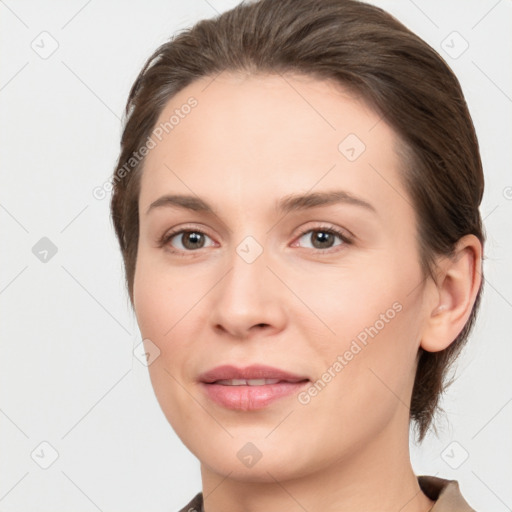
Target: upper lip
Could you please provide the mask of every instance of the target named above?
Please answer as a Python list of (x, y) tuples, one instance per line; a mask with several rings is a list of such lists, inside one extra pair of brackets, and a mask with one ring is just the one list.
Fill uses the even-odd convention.
[(255, 364), (243, 368), (230, 365), (217, 366), (199, 375), (199, 380), (206, 383), (212, 383), (219, 380), (242, 379), (278, 379), (289, 382), (297, 382), (309, 380), (307, 376), (302, 376), (290, 373), (281, 369), (263, 365)]

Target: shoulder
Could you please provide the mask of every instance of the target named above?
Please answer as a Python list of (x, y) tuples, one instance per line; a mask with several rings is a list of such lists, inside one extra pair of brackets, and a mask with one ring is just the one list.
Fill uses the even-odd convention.
[(197, 493), (194, 497), (186, 506), (179, 510), (179, 512), (203, 512), (203, 499), (202, 492)]
[(459, 486), (458, 481), (431, 476), (423, 475), (417, 477), (421, 490), (430, 498), (436, 502), (429, 512), (476, 512), (466, 501), (462, 495)]

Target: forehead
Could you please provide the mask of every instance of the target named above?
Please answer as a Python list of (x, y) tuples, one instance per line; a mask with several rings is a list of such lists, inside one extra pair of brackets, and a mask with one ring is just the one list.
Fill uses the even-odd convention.
[(254, 197), (261, 198), (317, 188), (347, 188), (355, 193), (366, 192), (367, 197), (386, 203), (396, 201), (400, 186), (398, 170), (400, 162), (395, 150), (399, 139), (390, 126), (374, 111), (339, 84), (301, 75), (245, 75), (223, 73), (216, 77), (205, 77), (189, 85), (172, 98), (163, 110), (155, 127), (159, 135), (153, 138), (156, 144), (146, 157), (141, 189), (141, 202), (148, 205), (157, 194), (174, 190), (208, 196), (218, 192), (217, 184), (223, 184), (223, 199), (244, 200)]
[[(257, 153), (263, 156), (266, 151), (286, 150), (292, 145), (297, 158), (306, 157), (323, 141), (328, 148), (338, 154), (337, 139), (351, 132), (364, 142), (370, 142), (384, 133), (391, 139), (394, 134), (386, 127), (371, 133), (381, 120), (380, 116), (339, 84), (302, 75), (245, 75), (222, 73), (215, 77), (205, 77), (190, 84), (171, 99), (163, 110), (156, 124), (163, 142), (180, 147), (184, 144), (199, 145), (206, 152), (228, 144), (227, 136), (236, 137), (237, 141), (244, 144), (239, 151)], [(159, 144), (160, 148), (153, 152), (149, 159), (160, 156), (165, 145)], [(197, 104), (190, 109), (191, 98)], [(195, 157), (194, 153), (189, 153), (190, 158)], [(308, 145), (300, 145), (307, 140)]]

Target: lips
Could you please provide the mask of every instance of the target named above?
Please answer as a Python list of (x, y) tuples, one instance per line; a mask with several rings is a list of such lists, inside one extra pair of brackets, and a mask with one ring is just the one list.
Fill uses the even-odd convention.
[[(253, 381), (265, 379), (271, 379), (277, 382), (289, 382), (294, 383), (309, 380), (307, 376), (296, 375), (278, 368), (262, 365), (252, 365), (244, 368), (240, 368), (230, 365), (222, 365), (214, 368), (203, 373), (199, 376), (199, 381), (209, 384), (219, 381)], [(247, 385), (262, 385), (248, 382)], [(243, 385), (242, 383), (238, 383), (233, 385)]]
[(212, 369), (200, 375), (200, 385), (202, 390), (210, 400), (227, 409), (242, 411), (251, 411), (265, 408), (274, 402), (299, 392), (310, 382), (307, 377), (290, 373), (280, 369), (261, 365), (254, 365), (243, 368), (228, 365), (224, 365)]

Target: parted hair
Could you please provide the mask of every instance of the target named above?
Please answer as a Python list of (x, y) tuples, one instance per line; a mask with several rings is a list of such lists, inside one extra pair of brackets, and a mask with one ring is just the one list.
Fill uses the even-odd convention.
[[(123, 257), (128, 296), (133, 307), (133, 288), (139, 232), (138, 202), (144, 159), (131, 166), (130, 172), (119, 173), (150, 136), (162, 111), (171, 98), (195, 80), (225, 72), (248, 74), (298, 74), (338, 83), (364, 101), (393, 128), (400, 142), (401, 178), (416, 215), (418, 253), (424, 278), (436, 279), (436, 257), (452, 255), (457, 241), (466, 234), (474, 234), (484, 245), (485, 237), (479, 208), (484, 188), (483, 171), (475, 129), (458, 79), (440, 55), (419, 37), (383, 9), (355, 0), (260, 0), (241, 3), (232, 9), (177, 33), (161, 46), (149, 57), (131, 88), (126, 106), (119, 158), (112, 179), (111, 215)], [(468, 320), (458, 337), (445, 349), (436, 353), (419, 349), (415, 379), (410, 406), (410, 419), (414, 422), (418, 440), (422, 441), (431, 426), (435, 427), (435, 415), (441, 411), (440, 399), (449, 384), (448, 371), (463, 347), (474, 324), (482, 293), (482, 283)]]

